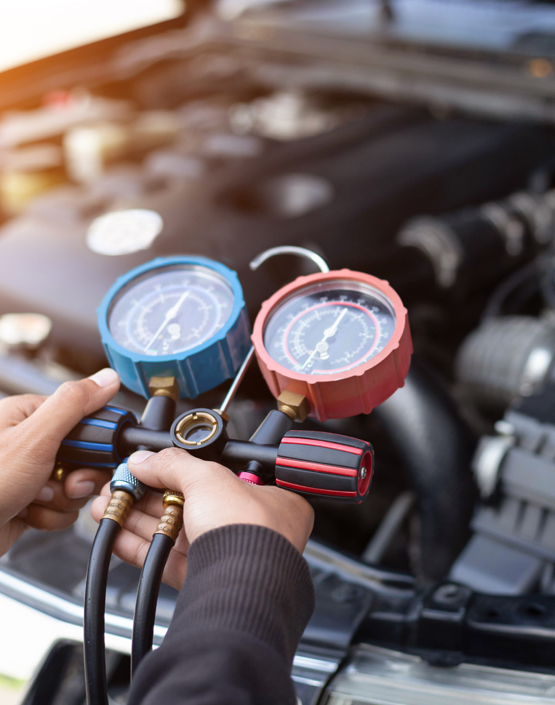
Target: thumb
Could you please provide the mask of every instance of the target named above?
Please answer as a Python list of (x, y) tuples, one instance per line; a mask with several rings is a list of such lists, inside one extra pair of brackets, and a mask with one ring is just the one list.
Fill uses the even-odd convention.
[(85, 416), (99, 409), (111, 400), (121, 386), (118, 374), (110, 368), (106, 368), (86, 379), (64, 383), (27, 419), (19, 425), (22, 443), (26, 453), (34, 454), (35, 460), (45, 461), (55, 455), (62, 440)]
[(201, 483), (212, 482), (218, 478), (221, 473), (233, 475), (230, 471), (216, 463), (210, 463), (194, 457), (182, 449), (174, 448), (169, 448), (157, 453), (146, 451), (137, 451), (128, 458), (128, 467), (131, 473), (140, 481), (153, 488), (167, 488), (187, 494), (193, 486), (197, 486)]

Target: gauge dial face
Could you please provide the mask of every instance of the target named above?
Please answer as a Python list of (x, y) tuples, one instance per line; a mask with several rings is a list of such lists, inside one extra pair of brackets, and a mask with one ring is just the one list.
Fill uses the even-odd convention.
[(179, 355), (211, 339), (227, 322), (233, 310), (234, 300), (232, 289), (225, 279), (215, 272), (202, 266), (185, 264), (163, 267), (147, 272), (129, 282), (117, 295), (111, 305), (108, 314), (108, 326), (115, 341), (129, 351), (152, 357)]
[(301, 289), (282, 302), (270, 317), (264, 332), (264, 346), (273, 360), (282, 366), (297, 373), (312, 375), (330, 375), (349, 371), (369, 361), (383, 350), (393, 335), (396, 323), (394, 308), (385, 295), (368, 284), (345, 280), (334, 282), (327, 281)]

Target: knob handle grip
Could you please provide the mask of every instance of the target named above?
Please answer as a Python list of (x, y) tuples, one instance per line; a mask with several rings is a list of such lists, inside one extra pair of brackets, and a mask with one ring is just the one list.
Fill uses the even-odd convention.
[(279, 447), (275, 470), (276, 485), (285, 489), (297, 492), (306, 496), (357, 503), (362, 502), (368, 494), (374, 469), (374, 453), (371, 444), (361, 440), (341, 435), (322, 432), (300, 431), (290, 431), (283, 438)]
[(113, 406), (106, 406), (81, 420), (61, 443), (56, 460), (64, 464), (74, 466), (113, 469), (122, 462), (117, 449), (118, 436), (124, 425), (137, 425), (137, 420), (132, 412)]

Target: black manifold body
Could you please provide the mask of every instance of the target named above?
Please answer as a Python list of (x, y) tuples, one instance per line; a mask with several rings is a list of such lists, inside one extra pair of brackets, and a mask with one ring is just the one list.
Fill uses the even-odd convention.
[[(190, 410), (176, 418), (170, 431), (156, 430), (144, 424), (158, 417), (158, 402), (168, 400), (164, 397), (153, 397), (148, 403), (140, 425), (131, 412), (110, 405), (83, 419), (70, 433), (62, 443), (56, 460), (65, 465), (75, 467), (89, 466), (113, 469), (138, 448), (156, 451), (177, 447), (203, 459), (222, 462), (239, 474), (243, 471), (257, 475), (264, 484), (275, 484), (283, 488), (316, 498), (360, 502), (367, 495), (374, 471), (374, 455), (371, 443), (342, 435), (308, 430), (290, 430), (294, 423), (289, 416), (278, 410), (271, 411), (250, 441), (233, 440), (228, 438), (224, 422), (219, 414), (209, 409)], [(182, 441), (176, 431), (182, 419), (192, 417), (196, 414), (212, 418), (218, 424), (216, 433), (209, 443), (196, 446)]]

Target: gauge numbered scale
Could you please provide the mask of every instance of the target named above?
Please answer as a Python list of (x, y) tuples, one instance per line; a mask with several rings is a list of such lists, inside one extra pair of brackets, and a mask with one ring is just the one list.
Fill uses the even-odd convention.
[(264, 303), (254, 325), (253, 340), (260, 369), (271, 391), (276, 398), (285, 390), (301, 394), (308, 399), (311, 415), (320, 420), (349, 417), (361, 413), (368, 413), (402, 386), (409, 369), (412, 346), (406, 310), (396, 292), (384, 281), (372, 276), (348, 270), (339, 270), (302, 277), (279, 291)]
[(250, 347), (250, 327), (240, 284), (236, 273), (221, 264), (204, 257), (183, 257), (157, 258), (129, 272), (117, 280), (105, 297), (98, 311), (98, 321), (102, 340), (108, 359), (126, 387), (142, 396), (149, 397), (149, 380), (153, 377), (176, 377), (182, 398), (193, 398), (215, 387), (235, 375)]

